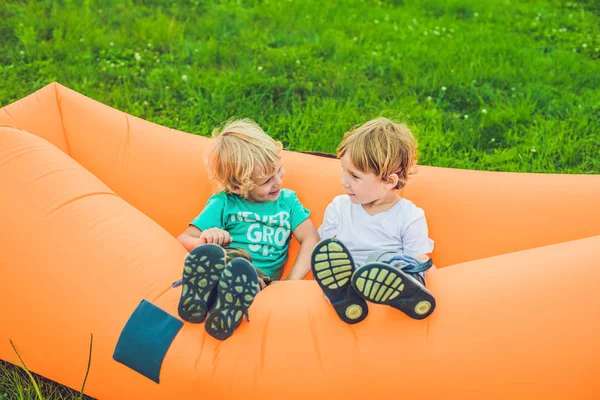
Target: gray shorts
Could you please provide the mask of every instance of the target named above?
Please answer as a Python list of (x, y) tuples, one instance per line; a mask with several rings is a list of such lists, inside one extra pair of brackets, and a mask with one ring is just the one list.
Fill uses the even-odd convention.
[[(371, 253), (367, 258), (365, 264), (372, 262), (381, 262), (398, 268), (402, 270), (413, 267), (416, 265), (424, 265), (425, 269), (430, 268), (425, 266), (428, 262), (424, 263), (412, 257), (403, 255), (403, 254), (397, 252), (382, 250)], [(421, 272), (415, 272), (403, 271), (407, 274), (413, 277), (426, 286), (425, 270)]]

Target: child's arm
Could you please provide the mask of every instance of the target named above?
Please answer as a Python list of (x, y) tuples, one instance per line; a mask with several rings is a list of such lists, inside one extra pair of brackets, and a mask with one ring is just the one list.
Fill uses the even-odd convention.
[[(232, 239), (229, 233), (224, 229), (223, 220), (223, 214), (226, 202), (226, 196), (223, 192), (210, 197), (201, 213), (193, 220), (185, 231), (176, 239), (189, 251), (203, 244), (209, 243), (213, 243), (224, 247), (232, 243)], [(201, 226), (204, 230), (199, 229)]]
[(217, 228), (211, 228), (203, 231), (192, 225), (190, 225), (182, 234), (178, 236), (177, 240), (185, 247), (188, 252), (203, 244), (209, 243), (213, 243), (224, 247), (232, 243), (231, 235), (227, 231)]
[(320, 237), (320, 240), (325, 239), (331, 238), (337, 236), (339, 225), (339, 216), (338, 205), (336, 199), (327, 206), (324, 215), (322, 225), (318, 229), (318, 233)]
[(403, 247), (404, 249), (403, 254), (411, 256), (422, 262), (428, 261), (431, 258), (427, 255), (433, 251), (434, 243), (429, 237), (428, 227), (424, 213), (420, 211), (415, 220), (408, 225), (402, 236)]
[(310, 263), (311, 254), (314, 247), (319, 240), (319, 236), (315, 227), (311, 220), (307, 218), (307, 219), (297, 226), (293, 233), (293, 234), (300, 244), (300, 249), (294, 265), (286, 280), (301, 280), (307, 275), (311, 268)]

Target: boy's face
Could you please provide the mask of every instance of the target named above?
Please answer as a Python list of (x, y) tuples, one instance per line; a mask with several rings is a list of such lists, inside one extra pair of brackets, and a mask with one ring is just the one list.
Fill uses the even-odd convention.
[(256, 167), (250, 179), (256, 184), (256, 187), (249, 192), (248, 201), (260, 203), (277, 200), (280, 194), (282, 179), (285, 173), (281, 160), (282, 159), (278, 159), (275, 172), (269, 176), (262, 177), (263, 173), (261, 167)]
[(390, 191), (389, 184), (387, 184), (372, 173), (366, 173), (359, 170), (354, 166), (348, 153), (341, 157), (342, 169), (342, 175), (341, 182), (342, 186), (354, 204), (367, 204), (383, 198), (388, 195)]

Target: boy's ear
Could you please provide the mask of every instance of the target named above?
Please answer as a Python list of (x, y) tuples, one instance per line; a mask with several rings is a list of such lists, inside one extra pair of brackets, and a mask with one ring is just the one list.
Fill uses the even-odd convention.
[(385, 182), (393, 188), (397, 187), (396, 186), (399, 182), (399, 178), (397, 174), (395, 173), (391, 173), (387, 178)]

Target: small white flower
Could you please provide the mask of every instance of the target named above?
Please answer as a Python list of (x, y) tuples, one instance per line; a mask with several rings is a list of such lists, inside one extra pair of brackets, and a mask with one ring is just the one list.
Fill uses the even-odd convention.
[(477, 18), (479, 15), (476, 11), (474, 14), (474, 18), (475, 16)]
[(263, 67), (262, 66), (258, 66), (257, 69), (258, 71), (262, 71), (263, 69)]
[(537, 150), (535, 148), (531, 148), (531, 152), (534, 153), (536, 153)]
[(431, 102), (432, 101), (432, 97), (430, 96), (429, 96), (425, 99), (427, 99), (427, 101)]
[(151, 48), (153, 46), (151, 45), (153, 44), (149, 43), (148, 42), (147, 47)]
[(487, 114), (487, 109), (483, 108), (485, 109), (483, 109), (480, 111), (484, 114)]
[(114, 42), (111, 41), (109, 44), (111, 47), (114, 46)]
[(187, 75), (182, 75), (181, 79), (184, 81), (187, 81), (188, 78)]
[(496, 141), (496, 139), (495, 138), (491, 138), (491, 141), (492, 143)]
[(140, 68), (140, 73), (144, 73), (145, 71), (146, 70), (142, 68), (141, 70)]
[(465, 120), (469, 118), (469, 116), (465, 114), (464, 117)]
[(24, 51), (20, 50), (22, 51), (19, 51), (20, 56), (21, 55), (24, 55), (25, 54)]
[(441, 35), (440, 34), (440, 32), (436, 30), (435, 29), (432, 33), (437, 36)]
[(156, 63), (160, 63), (160, 59), (156, 59)]
[(585, 43), (583, 43), (582, 46), (583, 48), (587, 48), (587, 44)]
[(149, 105), (148, 101), (144, 101), (143, 104), (145, 106)]
[(165, 86), (165, 89), (168, 90), (170, 89), (170, 86)]
[(447, 89), (444, 85), (441, 89), (441, 90), (445, 92)]
[(141, 56), (137, 51), (134, 55), (135, 60), (139, 62), (141, 60)]
[(120, 66), (124, 66), (126, 64), (124, 62), (120, 62)]
[(116, 64), (112, 63), (111, 62), (110, 67), (114, 67), (115, 65)]

